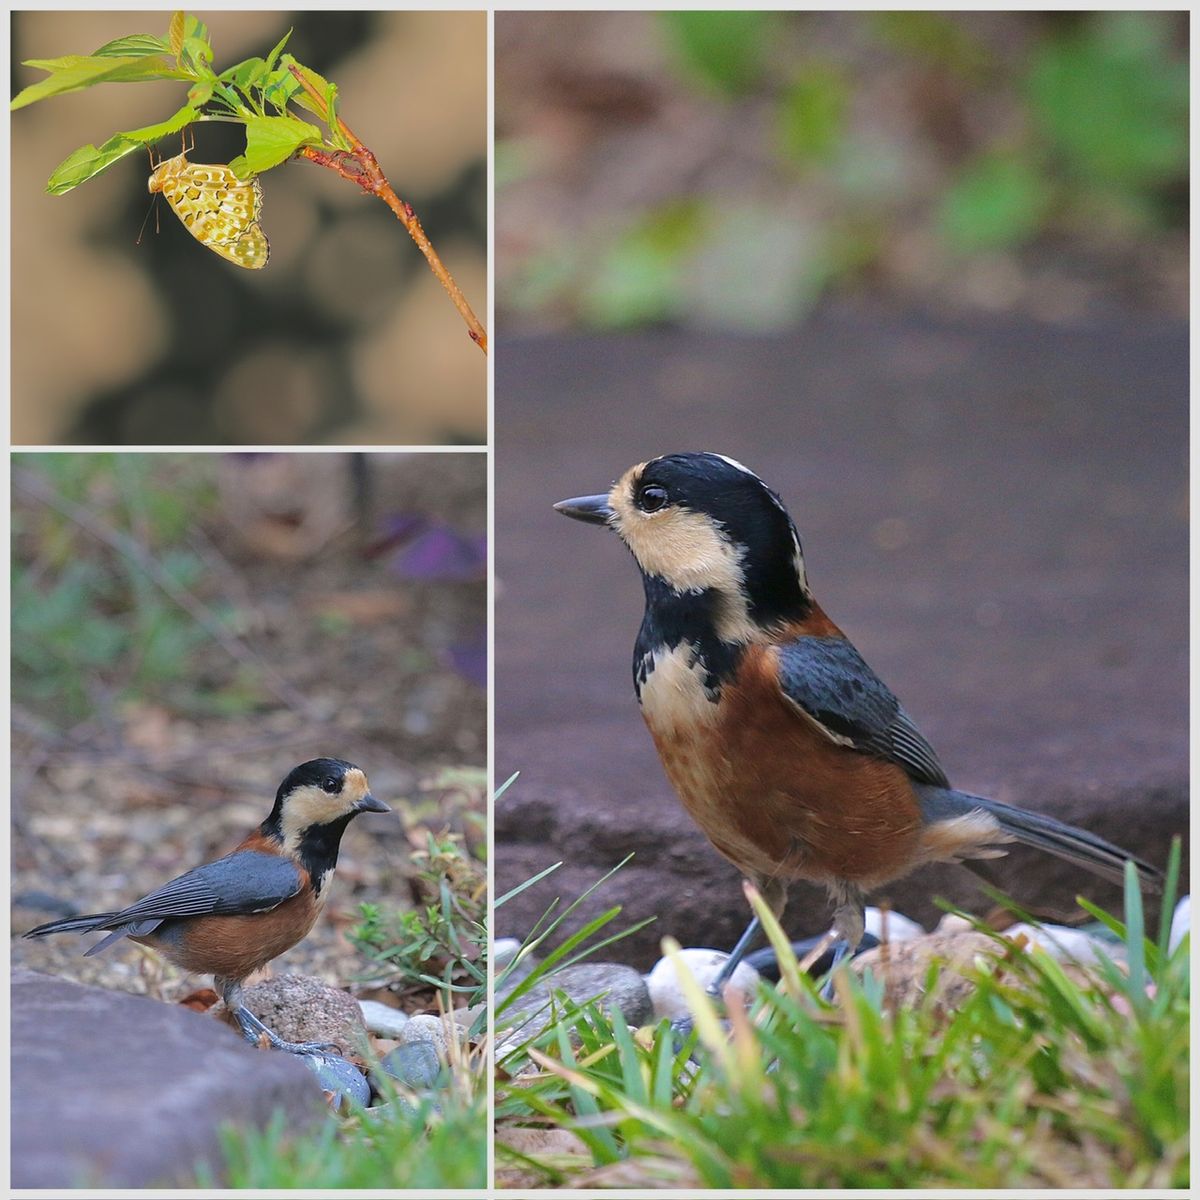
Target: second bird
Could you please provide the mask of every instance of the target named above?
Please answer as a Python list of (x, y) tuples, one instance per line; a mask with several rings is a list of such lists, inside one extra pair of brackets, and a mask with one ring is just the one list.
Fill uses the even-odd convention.
[[(688, 811), (717, 850), (757, 886), (777, 916), (783, 911), (789, 881), (799, 879), (825, 885), (833, 901), (839, 957), (858, 946), (863, 934), (864, 894), (927, 863), (991, 858), (1004, 854), (1004, 843), (1019, 842), (1050, 852), (1108, 879), (1121, 881), (1126, 860), (1134, 861), (1144, 887), (1160, 890), (1158, 870), (1099, 837), (1040, 814), (952, 789), (937, 757), (898, 701), (812, 597), (797, 529), (780, 499), (758, 476), (734, 460), (710, 452), (663, 456), (630, 468), (607, 493), (562, 501), (554, 507), (564, 515), (613, 529), (630, 550), (642, 574), (646, 607), (634, 654), (634, 683), (643, 715), (670, 781)], [(727, 980), (757, 930), (752, 922), (717, 982)]]
[(123, 937), (151, 947), (184, 970), (213, 975), (215, 986), (248, 1042), (264, 1040), (273, 1048), (304, 1055), (332, 1048), (322, 1043), (292, 1043), (280, 1038), (249, 1010), (242, 999), (244, 979), (306, 937), (327, 901), (343, 833), (351, 820), (362, 812), (387, 813), (391, 809), (371, 795), (364, 772), (353, 764), (339, 759), (319, 758), (296, 766), (280, 784), (270, 815), (228, 855), (190, 870), (120, 911), (97, 913), (54, 921), (27, 931), (25, 938), (61, 932), (110, 931), (85, 953), (90, 957)]

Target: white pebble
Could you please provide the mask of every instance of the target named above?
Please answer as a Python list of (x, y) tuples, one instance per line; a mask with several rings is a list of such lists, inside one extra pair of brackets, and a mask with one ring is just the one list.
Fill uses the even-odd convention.
[(398, 1039), (401, 1032), (410, 1020), (409, 1016), (402, 1011), (377, 1001), (367, 1000), (360, 1000), (359, 1004), (367, 1030), (373, 1034), (392, 1039)]
[(1174, 911), (1169, 936), (1169, 951), (1173, 952), (1182, 940), (1184, 936), (1190, 933), (1190, 895), (1185, 895), (1179, 901)]
[(504, 938), (497, 938), (493, 946), (492, 958), (497, 970), (501, 969), (506, 966), (514, 959), (521, 948), (521, 941), (515, 938), (506, 937)]
[[(645, 978), (656, 1018), (674, 1020), (689, 1017), (690, 1011), (677, 977), (675, 966), (669, 958), (663, 957)], [(705, 990), (716, 977), (729, 955), (719, 950), (703, 948), (685, 948), (679, 952), (680, 958), (700, 987)], [(754, 968), (743, 962), (736, 969), (730, 982), (748, 997), (753, 997), (760, 975)]]
[(885, 913), (877, 907), (867, 907), (864, 911), (865, 930), (883, 942), (885, 925), (888, 942), (901, 942), (924, 936), (926, 931), (919, 923), (900, 913), (890, 910)]
[(1051, 957), (1061, 961), (1072, 961), (1082, 965), (1096, 965), (1100, 960), (1098, 951), (1111, 959), (1121, 956), (1123, 950), (1115, 944), (1107, 943), (1081, 930), (1059, 925), (1048, 925), (1038, 926), (1025, 923), (1018, 923), (1003, 931), (1003, 937), (1014, 940), (1023, 935), (1030, 948), (1036, 947), (1041, 949)]

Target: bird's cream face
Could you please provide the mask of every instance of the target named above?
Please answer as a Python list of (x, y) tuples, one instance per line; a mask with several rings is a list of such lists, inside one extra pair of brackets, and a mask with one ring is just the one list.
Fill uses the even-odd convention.
[(608, 502), (613, 514), (608, 522), (629, 548), (643, 571), (662, 579), (673, 589), (680, 592), (712, 589), (730, 595), (741, 595), (744, 583), (742, 564), (743, 548), (736, 545), (716, 521), (706, 513), (690, 509), (669, 501), (652, 512), (637, 500), (646, 463), (640, 463), (626, 471), (609, 492)]
[(340, 774), (332, 772), (322, 782), (300, 784), (284, 796), (280, 814), (280, 827), (285, 852), (295, 853), (305, 832), (315, 826), (328, 825), (352, 817), (362, 811), (387, 811), (380, 806), (376, 808), (364, 807), (364, 802), (370, 805), (379, 805), (371, 796), (367, 778), (361, 769), (353, 767)]

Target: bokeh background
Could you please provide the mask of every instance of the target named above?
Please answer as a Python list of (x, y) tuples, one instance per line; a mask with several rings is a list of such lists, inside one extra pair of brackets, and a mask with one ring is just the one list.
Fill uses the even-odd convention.
[[(310, 936), (281, 959), (276, 969), (316, 974), (349, 986), (370, 967), (344, 936), (367, 900), (394, 914), (419, 902), (411, 861), (430, 835), (457, 835), (483, 875), (486, 783), (486, 458), (481, 452), (401, 454), (16, 454), (13, 463), (12, 855), (14, 935), (51, 917), (120, 907), (190, 867), (227, 852), (267, 815), (277, 787), (292, 765), (325, 754), (358, 762), (394, 815), (357, 820), (347, 831), (329, 908)], [(198, 982), (131, 945), (85, 960), (86, 938), (13, 941), (13, 962), (90, 982), (177, 999)]]
[[(161, 199), (136, 245), (149, 206), (147, 156), (130, 155), (93, 180), (59, 198), (43, 190), (53, 168), (77, 147), (165, 118), (182, 103), (186, 84), (105, 85), (34, 104), (12, 118), (12, 401), (14, 441), (24, 444), (482, 444), (486, 439), (486, 362), (419, 251), (386, 206), (325, 168), (289, 161), (264, 175), (263, 225), (271, 244), (271, 262), (262, 272), (242, 271), (196, 243)], [(412, 203), (436, 249), (482, 319), (486, 313), (487, 46), (485, 14), (469, 12), (199, 12), (214, 45), (216, 69), (267, 51), (292, 27), (289, 51), (339, 86), (340, 114), (374, 152), (399, 197)], [(90, 53), (111, 39), (138, 31), (164, 35), (169, 13), (18, 12), (12, 16), (12, 94), (45, 76), (20, 61)], [(196, 124), (194, 162), (228, 162), (244, 147), (240, 125)], [(180, 149), (167, 138), (158, 149), (172, 155)]]
[(1060, 323), (1125, 308), (1182, 316), (1188, 299), (1188, 15), (1184, 13), (722, 12), (594, 13), (497, 15), (497, 306), (504, 331), (671, 325), (753, 331), (789, 328), (831, 299), (850, 297), (944, 312), (1017, 312)]

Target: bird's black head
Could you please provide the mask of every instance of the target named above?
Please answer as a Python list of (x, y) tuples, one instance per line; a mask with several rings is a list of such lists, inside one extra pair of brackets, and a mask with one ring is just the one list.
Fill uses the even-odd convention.
[(287, 852), (295, 852), (300, 845), (318, 835), (323, 841), (332, 836), (335, 845), (349, 821), (361, 812), (390, 812), (388, 806), (372, 797), (364, 772), (352, 763), (335, 758), (318, 758), (301, 764), (288, 773), (278, 789), (273, 809), (262, 830), (278, 838)]
[(748, 641), (756, 631), (803, 617), (811, 605), (798, 533), (779, 497), (755, 474), (732, 459), (712, 453), (686, 453), (663, 456), (630, 468), (605, 496), (590, 496), (562, 502), (555, 507), (567, 516), (612, 527), (631, 550), (647, 582), (648, 596), (664, 587), (674, 595), (705, 593), (721, 597), (718, 632), (724, 641)]

